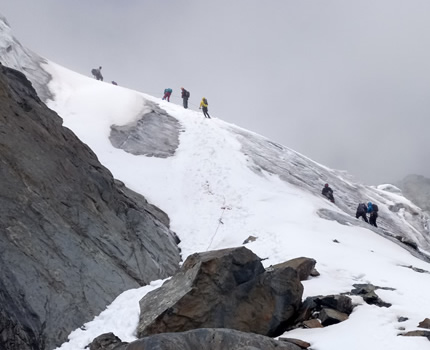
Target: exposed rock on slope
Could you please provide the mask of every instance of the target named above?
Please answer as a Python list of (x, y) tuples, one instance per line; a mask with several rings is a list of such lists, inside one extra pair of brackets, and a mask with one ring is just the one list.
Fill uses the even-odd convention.
[(168, 114), (154, 103), (147, 100), (142, 114), (139, 120), (123, 126), (112, 125), (109, 139), (114, 147), (122, 149), (127, 152), (136, 155), (140, 155), (153, 156), (163, 158), (173, 156), (179, 144), (179, 136), (180, 126), (179, 122)]
[(100, 164), (92, 151), (69, 130), (62, 127), (62, 120), (40, 101), (31, 85), (21, 72), (0, 66), (0, 179), (0, 265), (0, 349), (49, 349), (64, 342), (68, 334), (101, 311), (122, 291), (174, 274), (181, 259), (173, 236), (166, 226), (155, 218), (153, 207), (147, 205), (143, 197), (136, 194), (131, 197), (118, 187), (109, 171)]
[(90, 350), (142, 350), (151, 349), (174, 350), (193, 350), (197, 349), (212, 350), (225, 350), (229, 349), (254, 350), (260, 349), (269, 350), (300, 350), (300, 347), (287, 341), (279, 341), (263, 336), (250, 333), (245, 333), (229, 329), (212, 329), (204, 328), (181, 333), (167, 333), (150, 336), (128, 344), (123, 342), (112, 333), (103, 334), (95, 339), (89, 346)]
[(292, 322), (294, 316), (300, 306), (303, 289), (296, 270), (286, 264), (281, 264), (266, 271), (262, 265), (260, 258), (246, 248), (242, 247), (194, 254), (189, 256), (178, 273), (160, 288), (147, 294), (140, 302), (141, 311), (138, 332), (139, 337), (168, 332), (181, 332), (197, 328), (228, 328), (271, 336), (280, 335), (286, 328), (288, 322)]
[(0, 14), (0, 60), (3, 65), (23, 72), (32, 83), (38, 93), (39, 97), (44, 101), (45, 101), (53, 97), (47, 86), (49, 81), (51, 80), (51, 76), (40, 67), (47, 61), (45, 59), (34, 53), (23, 46), (21, 44), (13, 35), (10, 27), (5, 17)]

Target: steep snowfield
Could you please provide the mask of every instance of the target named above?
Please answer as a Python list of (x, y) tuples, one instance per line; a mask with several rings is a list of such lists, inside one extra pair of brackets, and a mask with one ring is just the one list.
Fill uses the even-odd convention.
[[(44, 68), (53, 76), (50, 88), (55, 97), (48, 105), (63, 117), (65, 126), (70, 128), (95, 151), (101, 162), (129, 187), (143, 194), (152, 202), (167, 212), (171, 219), (171, 227), (180, 236), (184, 258), (194, 252), (238, 246), (251, 234), (259, 238), (246, 246), (265, 259), (266, 266), (300, 256), (316, 258), (321, 276), (304, 282), (305, 296), (349, 292), (355, 283), (371, 283), (379, 286), (396, 288), (394, 291), (378, 290), (378, 294), (384, 301), (394, 304), (389, 309), (366, 305), (359, 296), (353, 299), (358, 305), (348, 321), (323, 329), (290, 331), (287, 336), (302, 338), (312, 343), (312, 348), (322, 350), (351, 349), (423, 349), (429, 346), (427, 338), (398, 337), (400, 326), (412, 331), (419, 322), (430, 315), (430, 299), (426, 296), (430, 283), (430, 274), (421, 274), (405, 267), (411, 265), (430, 271), (430, 264), (416, 258), (403, 248), (380, 236), (351, 216), (349, 224), (342, 225), (335, 221), (321, 218), (317, 211), (325, 209), (334, 215), (348, 216), (353, 210), (338, 188), (343, 186), (380, 199), (381, 216), (389, 215), (380, 222), (394, 220), (404, 214), (390, 212), (385, 206), (395, 202), (411, 208), (415, 206), (398, 194), (352, 183), (344, 178), (344, 174), (331, 170), (287, 149), (288, 160), (301, 161), (302, 173), (290, 174), (295, 180), (287, 181), (288, 171), (276, 175), (268, 165), (263, 169), (255, 156), (244, 152), (244, 138), (253, 143), (258, 156), (265, 159), (273, 155), (265, 148), (256, 146), (263, 138), (217, 119), (207, 120), (199, 113), (134, 91), (89, 79), (51, 63)], [(148, 107), (146, 101), (156, 102), (180, 123), (181, 127), (179, 146), (174, 156), (167, 158), (136, 156), (112, 147), (109, 138), (111, 124), (123, 125), (136, 122)], [(81, 349), (95, 336), (103, 332), (112, 331), (126, 341), (133, 340), (134, 321), (130, 323), (131, 306), (124, 306), (127, 301), (134, 303), (133, 320), (137, 320), (138, 301), (151, 287), (127, 292), (136, 297), (119, 297), (106, 312), (85, 326), (85, 331), (79, 330), (72, 334), (70, 342), (63, 345), (61, 349)], [(320, 197), (321, 184), (326, 181), (335, 183), (341, 209)], [(425, 240), (427, 233), (416, 229), (404, 220), (403, 230), (414, 232)], [(398, 323), (399, 316), (410, 318), (407, 322)], [(312, 174), (324, 176), (319, 183)], [(295, 183), (300, 176), (303, 186)]]
[[(311, 342), (314, 350), (366, 349), (413, 350), (429, 349), (427, 338), (397, 336), (400, 327), (413, 331), (419, 322), (430, 315), (430, 299), (427, 294), (430, 286), (430, 273), (418, 273), (404, 266), (414, 266), (430, 272), (430, 264), (413, 256), (407, 250), (382, 236), (401, 235), (417, 243), (423, 254), (430, 255), (430, 241), (427, 228), (428, 220), (415, 205), (387, 186), (375, 188), (353, 183), (345, 173), (327, 168), (281, 145), (276, 144), (256, 134), (218, 119), (205, 120), (201, 114), (144, 94), (82, 76), (43, 59), (22, 47), (10, 34), (10, 29), (4, 19), (0, 18), (0, 61), (26, 73), (44, 99), (49, 98), (48, 105), (64, 119), (64, 125), (71, 129), (94, 150), (103, 164), (111, 170), (114, 176), (167, 212), (171, 220), (171, 227), (180, 236), (184, 260), (191, 253), (240, 245), (250, 234), (259, 238), (246, 246), (265, 260), (266, 266), (300, 256), (315, 258), (321, 276), (304, 282), (304, 297), (323, 294), (349, 292), (355, 283), (370, 283), (395, 290), (378, 290), (377, 294), (385, 301), (394, 304), (389, 309), (366, 305), (360, 297), (354, 297), (357, 306), (348, 321), (321, 329), (298, 329), (285, 334)], [(180, 122), (179, 145), (174, 155), (166, 158), (136, 156), (113, 147), (109, 139), (112, 125), (132, 125), (151, 109), (151, 103), (157, 104)], [(162, 281), (156, 281), (150, 286), (124, 292), (99, 316), (71, 334), (70, 339), (61, 349), (81, 350), (96, 336), (104, 332), (113, 332), (125, 341), (133, 340), (139, 312), (138, 301), (144, 294), (160, 285)], [(380, 207), (380, 229), (375, 229), (353, 217), (358, 201), (375, 201)], [(336, 206), (322, 198), (319, 192), (326, 181), (335, 189)], [(158, 130), (151, 136), (156, 142), (164, 132), (165, 120), (160, 118)], [(398, 323), (399, 316), (410, 318), (407, 322)], [(46, 90), (47, 73), (53, 76)], [(307, 130), (296, 130), (306, 137)], [(196, 91), (191, 101), (197, 102)]]

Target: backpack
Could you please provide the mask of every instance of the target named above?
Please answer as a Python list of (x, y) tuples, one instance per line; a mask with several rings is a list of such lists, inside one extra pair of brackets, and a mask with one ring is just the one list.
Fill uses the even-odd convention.
[(207, 99), (203, 99), (203, 103), (206, 105), (208, 105)]
[(379, 209), (377, 205), (375, 204), (372, 205), (373, 209), (374, 212), (378, 212)]
[(92, 69), (91, 72), (93, 76), (97, 76), (98, 74), (98, 70), (96, 69)]
[(190, 92), (189, 91), (185, 91), (185, 95), (188, 99), (190, 96)]

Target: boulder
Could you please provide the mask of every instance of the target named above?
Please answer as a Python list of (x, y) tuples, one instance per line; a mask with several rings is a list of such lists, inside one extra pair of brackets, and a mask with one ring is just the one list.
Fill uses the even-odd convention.
[(300, 350), (301, 348), (293, 343), (274, 340), (268, 337), (251, 333), (246, 333), (229, 329), (212, 329), (203, 328), (179, 333), (166, 333), (149, 336), (133, 342), (129, 344), (126, 350), (148, 350), (152, 349), (173, 350), (194, 350), (198, 349), (211, 350)]
[(301, 281), (308, 279), (308, 277), (312, 274), (310, 273), (315, 273), (314, 270), (316, 263), (315, 259), (303, 257), (299, 257), (299, 258), (292, 259), (280, 264), (275, 265), (271, 266), (276, 269), (277, 268), (283, 268), (290, 267), (297, 271), (298, 276)]
[(294, 269), (288, 266), (283, 266), (267, 271), (263, 268), (259, 257), (244, 247), (234, 248), (195, 254), (186, 259), (180, 271), (160, 288), (147, 294), (140, 302), (140, 317), (137, 333), (139, 338), (154, 334), (169, 332), (181, 332), (198, 328), (228, 328), (271, 336), (281, 335), (299, 308), (303, 291), (303, 287)]

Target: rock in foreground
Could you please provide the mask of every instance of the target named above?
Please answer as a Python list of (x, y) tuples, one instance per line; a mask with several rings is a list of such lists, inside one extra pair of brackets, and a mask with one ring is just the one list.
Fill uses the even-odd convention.
[(194, 254), (187, 259), (178, 273), (160, 288), (146, 295), (140, 302), (141, 311), (138, 332), (139, 338), (154, 334), (172, 332), (182, 332), (198, 328), (227, 328), (271, 336), (276, 336), (282, 334), (300, 306), (303, 289), (295, 269), (289, 266), (283, 266), (266, 271), (262, 265), (259, 257), (244, 247)]
[(295, 344), (283, 341), (277, 341), (265, 336), (249, 333), (245, 333), (229, 329), (196, 329), (196, 330), (180, 333), (168, 333), (150, 336), (131, 343), (123, 350), (146, 350), (151, 349), (174, 350), (194, 350), (198, 349), (211, 350), (231, 350), (235, 349), (242, 350), (257, 350), (261, 349), (268, 350), (300, 350), (301, 348)]
[(70, 332), (90, 320), (125, 290), (138, 287), (155, 279), (167, 277), (176, 271), (180, 258), (172, 233), (154, 216), (154, 210), (143, 197), (136, 194), (131, 197), (114, 180), (111, 173), (101, 165), (94, 153), (69, 130), (63, 127), (61, 118), (42, 103), (23, 73), (0, 66), (0, 182), (0, 244), (1, 258), (0, 281), (0, 350), (52, 349), (65, 341)]

